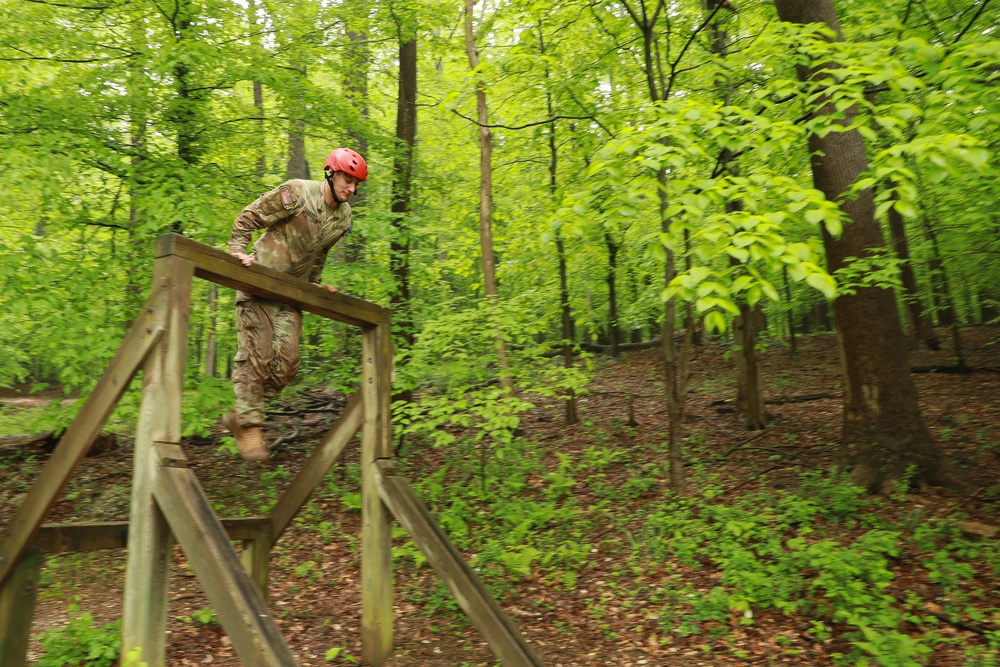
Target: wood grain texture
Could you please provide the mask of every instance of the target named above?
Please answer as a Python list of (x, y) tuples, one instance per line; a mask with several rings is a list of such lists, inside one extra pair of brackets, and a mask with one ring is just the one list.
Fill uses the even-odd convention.
[[(115, 521), (113, 522), (84, 522), (68, 524), (46, 524), (41, 527), (31, 548), (50, 554), (84, 552), (127, 548), (129, 521)], [(254, 539), (261, 534), (269, 533), (271, 523), (268, 517), (222, 518), (222, 522), (230, 540), (241, 541)]]
[(388, 323), (363, 331), (362, 352), (363, 381), (361, 393), (363, 399), (362, 466), (362, 645), (363, 661), (375, 667), (382, 667), (391, 655), (393, 646), (393, 606), (392, 602), (391, 529), (388, 513), (378, 494), (375, 484), (375, 462), (391, 455), (390, 382), (393, 361), (391, 336)]
[(268, 601), (269, 563), (272, 540), (269, 530), (251, 539), (244, 540), (242, 553), (240, 554), (241, 560), (247, 572), (253, 581), (265, 603)]
[(468, 565), (406, 481), (398, 475), (391, 461), (383, 460), (375, 464), (376, 483), (381, 497), (400, 524), (406, 530), (447, 586), (460, 606), (481, 633), (494, 653), (506, 667), (542, 667), (541, 660), (517, 630), (513, 623), (488, 593), (486, 588)]
[(122, 637), (122, 657), (141, 647), (141, 659), (153, 667), (165, 666), (169, 567), (172, 543), (169, 528), (152, 498), (152, 488), (160, 466), (159, 448), (172, 448), (176, 457), (184, 458), (179, 446), (181, 429), (181, 409), (191, 291), (194, 266), (190, 261), (175, 257), (164, 257), (154, 261), (153, 292), (166, 294), (166, 332), (148, 356), (144, 367), (142, 396), (135, 442), (130, 518), (124, 597)]
[(30, 639), (39, 579), (43, 559), (41, 552), (33, 549), (25, 552), (7, 580), (0, 587), (0, 664), (4, 667), (23, 667), (27, 664), (26, 655)]
[(323, 288), (272, 269), (255, 264), (245, 268), (239, 260), (225, 252), (175, 234), (160, 236), (157, 242), (156, 257), (175, 256), (191, 260), (196, 266), (195, 273), (197, 277), (263, 297), (284, 302), (328, 318), (364, 327), (368, 327), (390, 321), (391, 311), (368, 301), (337, 292), (332, 295)]
[(191, 564), (221, 624), (232, 641), (234, 650), (244, 665), (256, 667), (294, 667), (297, 663), (267, 608), (258, 588), (243, 566), (193, 472), (184, 468), (162, 468), (154, 481), (154, 495), (180, 545)]

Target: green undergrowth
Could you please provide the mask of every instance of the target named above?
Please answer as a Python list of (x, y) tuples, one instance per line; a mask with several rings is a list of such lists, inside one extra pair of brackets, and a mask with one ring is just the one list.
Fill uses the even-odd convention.
[[(499, 599), (512, 598), (526, 577), (566, 592), (575, 591), (582, 576), (599, 574), (602, 586), (585, 596), (589, 625), (615, 638), (623, 630), (614, 624), (614, 609), (642, 606), (646, 621), (631, 629), (662, 645), (699, 637), (716, 644), (735, 640), (736, 628), (785, 619), (805, 631), (804, 641), (824, 649), (835, 664), (898, 667), (932, 664), (936, 650), (955, 638), (942, 630), (952, 624), (982, 627), (982, 643), (963, 647), (970, 665), (993, 666), (1000, 651), (1000, 609), (982, 581), (996, 581), (1000, 573), (1000, 550), (994, 542), (965, 538), (954, 525), (955, 517), (939, 518), (918, 510), (901, 511), (911, 501), (902, 495), (889, 499), (872, 498), (834, 473), (803, 473), (798, 489), (725, 497), (718, 475), (694, 470), (695, 497), (678, 499), (662, 486), (669, 470), (655, 461), (655, 446), (646, 451), (596, 444), (575, 457), (560, 453), (545, 455), (545, 449), (517, 437), (489, 448), (483, 440), (454, 439), (444, 466), (424, 475), (405, 472), (457, 547), (470, 556), (471, 564)], [(407, 597), (431, 614), (445, 614), (459, 624), (457, 606), (442, 586), (428, 587), (417, 577), (401, 578)], [(411, 541), (398, 539), (394, 558), (411, 567), (427, 567), (424, 557)], [(904, 576), (927, 583), (917, 593), (899, 579)], [(787, 647), (790, 656), (802, 649)]]

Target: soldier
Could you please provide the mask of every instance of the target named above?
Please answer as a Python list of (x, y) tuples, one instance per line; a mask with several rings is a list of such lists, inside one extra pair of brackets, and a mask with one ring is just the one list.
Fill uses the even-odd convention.
[[(320, 282), (328, 250), (352, 228), (351, 209), (347, 201), (367, 175), (367, 166), (360, 154), (347, 148), (339, 148), (330, 153), (325, 164), (323, 181), (291, 180), (263, 195), (244, 209), (235, 220), (228, 246), (230, 252), (246, 266), (256, 263), (319, 285), (332, 293), (337, 289)], [(265, 405), (293, 379), (298, 369), (302, 316), (298, 308), (284, 303), (261, 298), (237, 290), (236, 311), (238, 349), (233, 373), (236, 407), (223, 417), (223, 424), (233, 433), (243, 459), (261, 462), (269, 457), (262, 435)], [(254, 246), (252, 255), (245, 254), (253, 230), (265, 229)]]

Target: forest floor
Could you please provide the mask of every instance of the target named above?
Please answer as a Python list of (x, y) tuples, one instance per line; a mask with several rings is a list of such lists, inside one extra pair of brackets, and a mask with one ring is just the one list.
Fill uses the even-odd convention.
[[(723, 401), (733, 396), (732, 366), (721, 344), (705, 344), (695, 358), (685, 431), (691, 499), (677, 503), (668, 489), (665, 410), (660, 353), (650, 349), (597, 360), (591, 391), (580, 399), (581, 423), (565, 425), (560, 404), (535, 398), (505, 459), (484, 493), (481, 463), (473, 450), (406, 442), (397, 451), (404, 474), (428, 503), (546, 664), (552, 667), (603, 665), (759, 665), (908, 664), (996, 666), (1000, 647), (1000, 570), (998, 536), (986, 536), (1000, 514), (1000, 327), (963, 329), (967, 365), (991, 370), (968, 373), (914, 373), (925, 421), (949, 457), (958, 462), (982, 489), (964, 499), (933, 487), (877, 498), (854, 494), (830, 475), (842, 408), (836, 339), (830, 333), (801, 337), (794, 357), (784, 345), (772, 344), (763, 355), (770, 424), (762, 432), (746, 432)], [(291, 650), (301, 665), (346, 665), (361, 660), (357, 447), (352, 446), (272, 552), (269, 601)], [(483, 641), (402, 535), (396, 532), (394, 667), (495, 664)], [(208, 495), (227, 516), (259, 515), (292, 479), (335, 415), (309, 412), (273, 417), (266, 430), (271, 440), (299, 428), (299, 436), (263, 465), (243, 464), (215, 437), (186, 439), (184, 448)], [(120, 618), (125, 559), (122, 551), (50, 556), (43, 571), (29, 664), (42, 652), (39, 633), (66, 625), (72, 602), (100, 625)], [(240, 665), (180, 548), (174, 551), (169, 610), (168, 665)], [(47, 523), (126, 520), (131, 476), (131, 441), (123, 434), (115, 449), (86, 457)], [(0, 529), (10, 520), (45, 461), (45, 454), (8, 455), (0, 461)], [(755, 589), (750, 578), (781, 570), (802, 579), (796, 593), (765, 599), (782, 585), (776, 580)], [(521, 548), (501, 533), (516, 532), (514, 506), (547, 513), (541, 520), (528, 518)], [(949, 352), (913, 351), (913, 366), (954, 363)], [(895, 621), (857, 618), (887, 600)], [(875, 568), (868, 574), (836, 574), (864, 561)], [(827, 580), (835, 575), (860, 585), (839, 590)], [(286, 402), (284, 412), (294, 412), (306, 392)], [(313, 392), (333, 405), (343, 405), (341, 396)], [(492, 560), (485, 555), (493, 547), (506, 549)], [(871, 546), (887, 535), (891, 546)]]

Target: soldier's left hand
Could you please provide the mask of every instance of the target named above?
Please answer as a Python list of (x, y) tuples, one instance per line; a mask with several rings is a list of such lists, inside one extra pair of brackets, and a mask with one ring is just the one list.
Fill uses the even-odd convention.
[(335, 293), (338, 291), (335, 287), (329, 285), (323, 284), (319, 285), (327, 290), (330, 294)]

